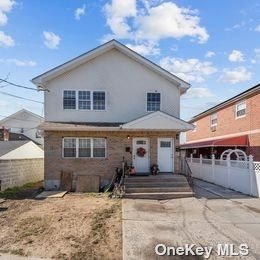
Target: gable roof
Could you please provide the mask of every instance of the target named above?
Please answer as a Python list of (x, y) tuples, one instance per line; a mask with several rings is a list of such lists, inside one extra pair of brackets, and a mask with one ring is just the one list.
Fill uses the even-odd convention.
[(113, 49), (117, 49), (117, 50), (131, 58), (170, 81), (177, 85), (179, 87), (181, 94), (185, 93), (190, 87), (190, 84), (176, 76), (149, 60), (127, 47), (114, 39), (93, 49), (81, 55), (58, 66), (32, 79), (32, 82), (40, 89), (45, 89), (45, 83), (50, 80), (66, 72), (71, 70), (92, 59), (103, 54), (104, 53)]
[(9, 120), (10, 119), (15, 119), (20, 120), (19, 117), (22, 113), (26, 113), (40, 120), (41, 121), (42, 121), (45, 119), (39, 115), (36, 114), (26, 109), (22, 109), (18, 111), (8, 116), (7, 116), (1, 120), (0, 121), (0, 125)]
[(131, 129), (146, 130), (165, 130), (174, 131), (172, 130), (181, 131), (186, 131), (194, 129), (194, 126), (190, 124), (185, 121), (167, 114), (161, 111), (157, 111), (155, 112), (154, 112), (134, 120), (122, 125), (121, 128), (131, 130)]
[(20, 147), (29, 142), (30, 142), (29, 140), (27, 141), (0, 141), (0, 157)]
[(236, 102), (249, 96), (256, 93), (260, 93), (260, 83), (242, 92), (235, 96), (220, 103), (215, 106), (212, 107), (192, 117), (192, 119), (187, 122), (191, 123), (194, 122), (199, 119), (204, 117), (205, 116), (217, 111), (230, 104)]

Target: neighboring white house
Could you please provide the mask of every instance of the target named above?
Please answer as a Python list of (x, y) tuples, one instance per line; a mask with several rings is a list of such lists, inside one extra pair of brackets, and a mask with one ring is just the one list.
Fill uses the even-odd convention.
[(0, 160), (7, 160), (28, 159), (44, 158), (44, 153), (42, 149), (32, 141), (0, 141)]
[(180, 96), (186, 92), (191, 85), (116, 41), (112, 40), (33, 79), (32, 82), (40, 88), (50, 90), (44, 92), (45, 108), (45, 122), (39, 127), (45, 131), (45, 185), (46, 189), (60, 188), (61, 172), (72, 172), (75, 184), (78, 176), (96, 176), (103, 184), (112, 178), (116, 167), (120, 167), (123, 156), (139, 173), (149, 172), (151, 164), (158, 164), (161, 171), (168, 172), (178, 172), (178, 156), (179, 136), (180, 132), (194, 129), (192, 125), (180, 119)]
[(40, 134), (38, 129), (36, 128), (44, 121), (43, 117), (40, 116), (36, 114), (25, 109), (23, 109), (5, 118), (0, 121), (0, 127), (3, 127), (9, 130), (9, 132), (14, 133), (22, 134), (37, 143), (43, 145), (43, 138)]

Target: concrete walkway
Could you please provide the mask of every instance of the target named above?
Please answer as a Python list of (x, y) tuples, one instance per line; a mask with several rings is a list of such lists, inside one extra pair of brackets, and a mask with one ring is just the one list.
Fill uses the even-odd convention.
[[(198, 180), (195, 180), (194, 190), (196, 194), (195, 198), (176, 199), (164, 201), (148, 200), (135, 200), (127, 199), (123, 200), (123, 256), (124, 260), (161, 259), (204, 259), (205, 256), (190, 256), (186, 257), (182, 256), (177, 257), (159, 256), (155, 253), (155, 246), (158, 244), (164, 244), (172, 247), (185, 246), (185, 244), (207, 247), (213, 247), (212, 253), (209, 259), (260, 259), (260, 199), (249, 197), (237, 192)], [(239, 244), (247, 244), (249, 247), (249, 256), (244, 256), (222, 257), (218, 256), (217, 249), (218, 244), (233, 244), (237, 253)]]

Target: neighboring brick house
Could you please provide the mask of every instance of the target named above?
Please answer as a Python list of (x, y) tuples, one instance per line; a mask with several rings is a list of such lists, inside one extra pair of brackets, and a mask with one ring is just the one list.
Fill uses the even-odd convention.
[[(39, 127), (44, 130), (45, 150), (45, 189), (56, 189), (60, 187), (61, 181), (61, 172), (73, 172), (73, 188), (77, 185), (78, 176), (97, 176), (101, 184), (108, 182), (112, 178), (116, 167), (120, 167), (123, 157), (134, 166), (137, 172), (149, 172), (151, 164), (158, 164), (161, 172), (178, 172), (178, 159), (179, 133), (194, 128), (191, 124), (179, 119), (180, 111), (180, 96), (188, 90), (189, 84), (136, 53), (117, 41), (112, 40), (33, 79), (32, 82), (45, 91), (45, 122)], [(146, 152), (140, 155), (141, 150)]]
[(222, 152), (227, 149), (233, 149), (237, 148), (245, 151), (247, 155), (253, 155), (255, 161), (260, 161), (260, 84), (255, 86), (221, 103), (193, 117), (189, 122), (195, 124), (195, 129), (186, 133), (186, 143), (180, 147), (186, 150), (188, 156), (193, 152), (193, 156), (197, 157), (201, 154), (205, 157), (211, 157), (212, 154), (215, 154), (216, 158), (219, 158)]

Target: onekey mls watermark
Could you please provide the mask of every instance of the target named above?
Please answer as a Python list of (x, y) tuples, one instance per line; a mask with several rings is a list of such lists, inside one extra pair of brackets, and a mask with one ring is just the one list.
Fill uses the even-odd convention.
[(156, 255), (161, 256), (202, 256), (206, 259), (210, 258), (211, 255), (226, 256), (232, 257), (233, 256), (248, 256), (249, 254), (249, 248), (247, 244), (241, 244), (237, 246), (233, 244), (218, 244), (215, 248), (211, 246), (197, 246), (194, 244), (185, 244), (182, 246), (178, 246), (176, 247), (172, 246), (168, 246), (164, 244), (157, 244), (155, 247), (155, 251)]

